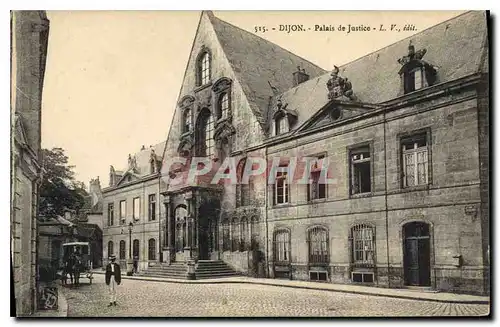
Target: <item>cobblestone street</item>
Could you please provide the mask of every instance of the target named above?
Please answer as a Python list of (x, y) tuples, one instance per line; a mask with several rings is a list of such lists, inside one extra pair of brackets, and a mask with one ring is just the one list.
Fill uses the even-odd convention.
[(455, 304), (400, 299), (384, 297), (300, 289), (260, 285), (242, 284), (181, 284), (123, 279), (123, 284), (118, 287), (118, 307), (107, 307), (108, 295), (103, 275), (96, 275), (92, 285), (84, 284), (78, 289), (65, 289), (64, 293), (68, 302), (68, 316), (81, 317), (124, 317), (128, 316), (175, 317), (280, 317), (301, 316), (305, 317), (340, 316), (476, 316), (489, 314), (489, 306), (478, 304)]

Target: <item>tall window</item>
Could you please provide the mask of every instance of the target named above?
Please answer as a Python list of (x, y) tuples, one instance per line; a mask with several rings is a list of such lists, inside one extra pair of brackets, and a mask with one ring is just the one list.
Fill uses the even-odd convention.
[(232, 251), (237, 251), (239, 250), (240, 238), (240, 226), (237, 218), (233, 218), (232, 223), (231, 229), (232, 233), (231, 237), (232, 239)]
[(351, 194), (367, 193), (371, 192), (371, 168), (370, 147), (368, 146), (364, 146), (350, 151), (351, 166)]
[(133, 219), (135, 220), (139, 220), (140, 214), (140, 198), (138, 197), (133, 199)]
[(113, 243), (114, 242), (110, 241), (108, 243), (108, 257), (112, 256), (114, 253)]
[(218, 119), (224, 118), (224, 119), (228, 117), (229, 105), (228, 93), (223, 93), (220, 97), (219, 102), (219, 106)]
[(315, 264), (316, 263), (320, 263), (325, 264), (329, 262), (328, 253), (328, 231), (323, 227), (314, 227), (309, 229), (308, 233), (309, 251), (309, 263)]
[(119, 244), (119, 259), (121, 260), (125, 260), (126, 258), (126, 244), (124, 240), (121, 240)]
[(223, 251), (230, 251), (230, 227), (229, 220), (227, 219), (225, 219), (222, 224), (223, 232)]
[(156, 260), (156, 242), (154, 238), (150, 238), (148, 242), (148, 260)]
[(426, 133), (422, 133), (417, 135), (403, 139), (402, 142), (403, 168), (403, 187), (409, 187), (428, 184), (428, 147)]
[(140, 240), (136, 239), (134, 240), (133, 241), (133, 257), (135, 257), (139, 258), (139, 241)]
[(325, 156), (321, 156), (317, 158), (317, 160), (313, 165), (311, 171), (311, 175), (310, 182), (308, 185), (308, 199), (309, 201), (318, 199), (322, 199), (326, 198), (326, 186), (325, 182), (321, 180), (322, 162)]
[(120, 223), (123, 224), (125, 223), (126, 215), (126, 202), (127, 201), (123, 200), (121, 201), (120, 202), (120, 206), (119, 210), (120, 218)]
[(156, 196), (155, 194), (151, 194), (148, 198), (148, 217), (149, 221), (152, 221), (156, 219)]
[(199, 134), (198, 141), (199, 152), (200, 156), (212, 157), (214, 153), (214, 141), (213, 137), (214, 129), (214, 124), (212, 115), (210, 111), (205, 108), (200, 115), (198, 129)]
[(354, 226), (351, 230), (352, 254), (353, 263), (363, 265), (373, 265), (374, 261), (374, 251), (375, 247), (374, 236), (374, 228), (364, 224)]
[(274, 235), (274, 261), (279, 263), (280, 262), (284, 263), (285, 262), (290, 262), (290, 232), (287, 230), (277, 230)]
[(278, 171), (277, 174), (275, 182), (274, 193), (274, 198), (275, 204), (284, 204), (289, 202), (289, 187), (287, 179), (287, 172), (283, 171)]
[(199, 85), (204, 85), (210, 82), (211, 69), (210, 64), (210, 55), (208, 52), (204, 52), (201, 56), (199, 60), (198, 67), (198, 73)]
[(185, 109), (183, 113), (183, 117), (182, 132), (185, 133), (190, 131), (191, 129), (191, 122), (192, 124), (191, 115), (191, 110), (189, 109)]
[(113, 226), (114, 224), (114, 205), (113, 203), (109, 203), (108, 206), (108, 226)]

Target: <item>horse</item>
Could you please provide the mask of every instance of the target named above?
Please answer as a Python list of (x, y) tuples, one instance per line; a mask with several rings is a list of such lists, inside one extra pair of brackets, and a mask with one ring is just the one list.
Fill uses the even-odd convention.
[[(82, 270), (81, 262), (80, 258), (77, 255), (73, 254), (66, 260), (64, 267), (63, 276), (63, 281), (69, 273), (71, 284), (73, 286), (79, 286), (80, 284), (79, 285), (80, 274)], [(65, 281), (64, 284), (66, 284)]]

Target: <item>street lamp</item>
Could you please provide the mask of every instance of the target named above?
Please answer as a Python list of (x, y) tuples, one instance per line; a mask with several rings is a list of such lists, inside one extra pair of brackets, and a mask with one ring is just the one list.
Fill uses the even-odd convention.
[(133, 274), (133, 269), (132, 250), (132, 236), (133, 224), (134, 223), (130, 222), (128, 227), (129, 235), (129, 259), (127, 265), (127, 275), (130, 276)]

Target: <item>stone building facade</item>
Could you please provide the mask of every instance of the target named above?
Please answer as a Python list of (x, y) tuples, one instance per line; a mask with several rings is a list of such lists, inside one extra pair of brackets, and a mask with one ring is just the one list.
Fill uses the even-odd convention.
[(48, 42), (49, 24), (45, 12), (41, 11), (12, 11), (11, 17), (11, 157), (11, 261), (14, 284), (16, 315), (21, 316), (30, 314), (35, 310), (37, 263), (37, 211), (39, 194), (38, 190), (41, 180), (41, 109), (42, 93)]
[(147, 148), (143, 147), (137, 154), (129, 155), (127, 169), (123, 171), (115, 170), (113, 166), (110, 167), (109, 186), (102, 189), (103, 231), (103, 263), (107, 265), (108, 255), (115, 254), (119, 262), (125, 270), (128, 261), (138, 257), (138, 269), (141, 270), (147, 267), (149, 262), (154, 262), (159, 259), (159, 237), (160, 205), (159, 180), (163, 151), (165, 146), (165, 142)]
[[(246, 274), (255, 268), (255, 257), (265, 264), (267, 277), (343, 283), (358, 283), (383, 287), (403, 287), (414, 286), (456, 292), (489, 293), (489, 259), (488, 126), (489, 104), (488, 38), (485, 12), (469, 12), (344, 65), (328, 71), (267, 41), (217, 18), (210, 12), (202, 12), (163, 155), (162, 173), (150, 187), (160, 192), (164, 217), (147, 232), (160, 237), (161, 255), (156, 260), (166, 262), (193, 260), (222, 260)], [(249, 183), (240, 183), (246, 169), (258, 169), (258, 158), (276, 165), (278, 172), (269, 169), (260, 175), (251, 177)], [(229, 175), (234, 171), (239, 183), (211, 183), (219, 169)], [(309, 166), (299, 163), (305, 157), (318, 159)], [(298, 183), (307, 167), (309, 183)], [(195, 170), (207, 172), (193, 180), (189, 178)], [(166, 159), (182, 157), (183, 164)], [(225, 166), (228, 158), (234, 159), (235, 165)], [(201, 164), (196, 157), (210, 160)], [(121, 197), (128, 194), (116, 188)]]

